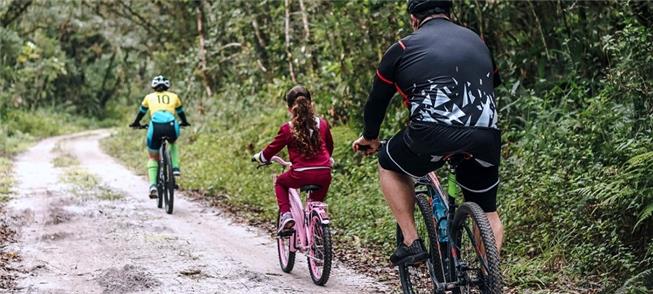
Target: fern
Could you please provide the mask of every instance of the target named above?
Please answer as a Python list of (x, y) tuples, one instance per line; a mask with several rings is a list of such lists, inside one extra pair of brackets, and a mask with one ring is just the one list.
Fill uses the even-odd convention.
[(643, 221), (653, 216), (653, 201), (646, 206), (640, 214), (639, 218), (634, 228), (636, 229)]

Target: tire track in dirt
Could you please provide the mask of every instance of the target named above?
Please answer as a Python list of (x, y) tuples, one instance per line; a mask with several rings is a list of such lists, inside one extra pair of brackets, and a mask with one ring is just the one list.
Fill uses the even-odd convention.
[[(375, 293), (388, 291), (386, 287), (370, 278), (356, 273), (337, 262), (326, 288), (313, 285), (303, 256), (298, 256), (298, 262), (292, 274), (283, 274), (278, 266), (275, 241), (261, 230), (235, 223), (222, 216), (219, 210), (178, 197), (175, 202), (175, 213), (167, 216), (146, 194), (148, 184), (101, 151), (98, 141), (110, 134), (107, 130), (100, 130), (44, 140), (16, 159), (15, 170), (17, 184), (15, 196), (7, 206), (8, 221), (17, 232), (17, 244), (11, 245), (23, 258), (16, 266), (19, 270), (15, 293), (125, 293), (129, 292), (168, 293)], [(78, 168), (97, 177), (100, 185), (124, 196), (107, 199), (95, 197), (95, 193), (75, 192), (70, 183), (61, 183), (64, 170), (51, 164), (56, 155), (53, 150), (58, 143), (58, 148), (75, 157), (79, 163)]]

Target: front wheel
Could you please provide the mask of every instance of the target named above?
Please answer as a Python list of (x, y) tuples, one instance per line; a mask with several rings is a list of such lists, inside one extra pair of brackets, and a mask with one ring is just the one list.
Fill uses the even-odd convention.
[(499, 266), (499, 255), (496, 246), (495, 239), (488, 220), (482, 209), (476, 203), (468, 202), (464, 202), (456, 211), (452, 226), (452, 236), (458, 257), (456, 268), (459, 279), (460, 287), (456, 292), (467, 293), (479, 293), (497, 294), (502, 293), (502, 278)]
[(321, 222), (319, 217), (314, 213), (311, 219), (311, 228), (313, 240), (307, 256), (311, 278), (315, 284), (321, 286), (325, 285), (329, 278), (330, 274), (332, 259), (332, 240), (329, 225)]
[(165, 210), (167, 214), (172, 214), (174, 205), (174, 198), (175, 180), (168, 151), (164, 147), (163, 154), (164, 167), (165, 181), (165, 187), (163, 195), (164, 197)]
[[(278, 257), (280, 266), (283, 272), (287, 273), (291, 272), (294, 266), (295, 260), (295, 256), (296, 252), (290, 250), (294, 243), (295, 234), (282, 232), (277, 234), (277, 241)], [(279, 228), (280, 214), (277, 217), (276, 227)]]

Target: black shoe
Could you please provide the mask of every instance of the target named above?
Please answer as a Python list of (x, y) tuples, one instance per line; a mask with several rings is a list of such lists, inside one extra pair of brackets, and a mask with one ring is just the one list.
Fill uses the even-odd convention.
[(148, 195), (150, 199), (154, 199), (158, 198), (158, 191), (156, 185), (151, 185), (149, 189), (149, 195)]
[(423, 243), (421, 239), (416, 239), (409, 247), (402, 243), (395, 251), (390, 258), (391, 262), (396, 266), (407, 265), (416, 265), (421, 263), (428, 259), (428, 255), (425, 250)]

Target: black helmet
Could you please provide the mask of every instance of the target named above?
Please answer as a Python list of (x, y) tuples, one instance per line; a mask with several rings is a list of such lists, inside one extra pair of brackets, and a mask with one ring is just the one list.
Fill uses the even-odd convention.
[(452, 0), (408, 0), (408, 13), (415, 15), (430, 10), (434, 10), (435, 13), (444, 13), (448, 14), (450, 12), (452, 5)]

